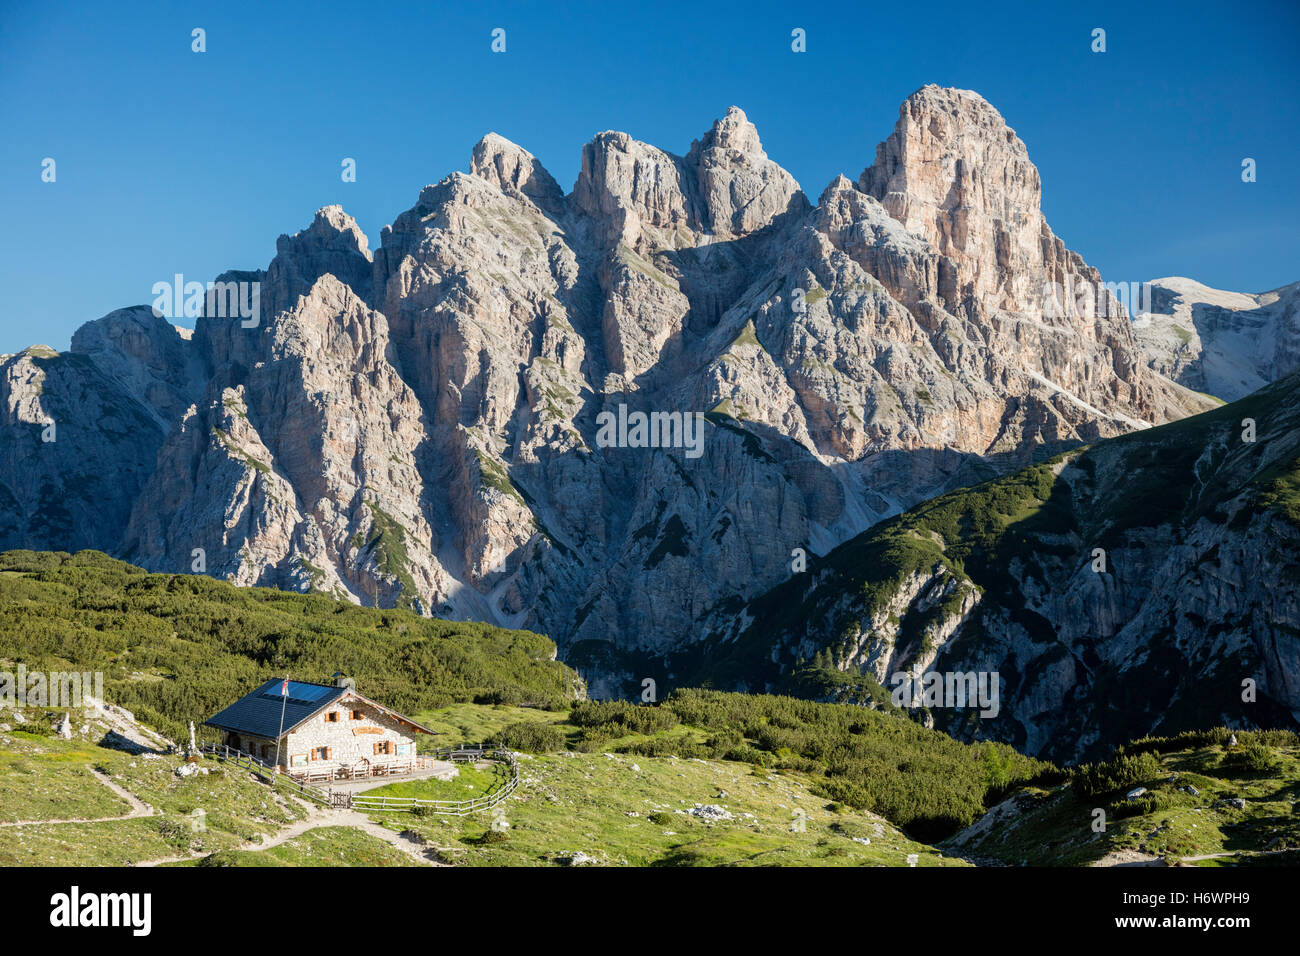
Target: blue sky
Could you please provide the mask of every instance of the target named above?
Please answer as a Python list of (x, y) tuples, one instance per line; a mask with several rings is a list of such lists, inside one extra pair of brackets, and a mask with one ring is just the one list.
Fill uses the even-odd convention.
[[(893, 126), (901, 100), (926, 82), (977, 90), (998, 108), (1026, 143), (1043, 177), (1045, 211), (1054, 231), (1113, 282), (1180, 274), (1228, 290), (1261, 291), (1300, 279), (1300, 3), (1269, 3), (1012, 3), (990, 12), (972, 4), (704, 3), (409, 3), (93, 4), (0, 1), (0, 210), (2, 214), (0, 353), (38, 342), (65, 349), (75, 327), (121, 306), (151, 302), (151, 285), (178, 272), (203, 281), (228, 268), (264, 268), (279, 236), (305, 227), (319, 206), (341, 202), (377, 246), (380, 228), (414, 203), (420, 187), (466, 166), (478, 137), (493, 130), (533, 151), (568, 191), (578, 172), (581, 146), (599, 130), (618, 129), (681, 154), (731, 104), (741, 105), (758, 128), (768, 154), (792, 172), (813, 200), (840, 171), (855, 179)], [(340, 181), (342, 158), (357, 159), (357, 183)], [(190, 52), (192, 28), (206, 29), (207, 53)], [(1242, 158), (1257, 160), (1257, 183), (1241, 183)], [(1089, 50), (1094, 27), (1107, 29), (1107, 53)], [(489, 50), (494, 27), (506, 28), (506, 54)], [(807, 53), (791, 53), (790, 32), (806, 29)], [(41, 182), (43, 158), (57, 160), (57, 182)]]

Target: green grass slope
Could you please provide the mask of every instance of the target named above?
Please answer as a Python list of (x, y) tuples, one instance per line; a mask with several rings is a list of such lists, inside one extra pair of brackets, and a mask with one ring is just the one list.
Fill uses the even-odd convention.
[(997, 865), (1089, 865), (1125, 863), (1216, 866), (1292, 865), (1300, 864), (1300, 738), (1286, 731), (1236, 732), (1237, 744), (1229, 746), (1233, 732), (1220, 728), (1212, 731), (1136, 741), (1102, 764), (1080, 767), (1061, 787), (1025, 789), (1001, 805), (974, 826), (940, 845), (947, 851), (975, 861)]
[[(231, 849), (273, 833), (304, 817), (306, 809), (244, 773), (207, 758), (200, 764), (209, 772), (182, 778), (174, 774), (181, 757), (133, 755), (98, 743), (99, 732), (87, 738), (69, 740), (20, 730), (0, 731), (0, 822), (12, 825), (0, 825), (0, 866), (121, 866)], [(92, 767), (141, 802), (148, 811), (134, 816), (130, 805), (90, 772)], [(196, 828), (194, 811), (203, 810), (203, 828)]]
[[(814, 777), (799, 772), (769, 771), (728, 761), (571, 752), (521, 759), (521, 789), (495, 813), (461, 818), (374, 813), (371, 817), (394, 830), (412, 829), (419, 833), (446, 863), (471, 866), (564, 866), (577, 864), (619, 866), (940, 866), (965, 864), (924, 844), (912, 841), (880, 816), (830, 803), (818, 793)], [(482, 777), (444, 785), (401, 783), (372, 792), (422, 796), (465, 799), (482, 794)], [(716, 819), (691, 812), (714, 806), (723, 811)]]

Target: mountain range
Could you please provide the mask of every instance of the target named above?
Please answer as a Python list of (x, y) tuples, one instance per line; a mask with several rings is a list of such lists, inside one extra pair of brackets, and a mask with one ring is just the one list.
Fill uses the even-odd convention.
[[(1226, 304), (1184, 280), (1161, 280), (1153, 309), (1135, 323), (1098, 274), (1052, 232), (1041, 211), (1041, 180), (1024, 144), (993, 107), (975, 92), (926, 86), (903, 102), (896, 125), (856, 180), (840, 175), (813, 200), (765, 152), (747, 116), (734, 106), (680, 157), (618, 132), (601, 132), (583, 147), (580, 176), (567, 194), (528, 151), (492, 133), (473, 147), (469, 167), (427, 187), (382, 233), (376, 250), (340, 206), (323, 207), (304, 231), (282, 237), (266, 270), (230, 271), (215, 279), (258, 289), (256, 321), (205, 306), (189, 331), (147, 304), (118, 310), (80, 328), (64, 354), (39, 345), (0, 360), (0, 548), (100, 549), (154, 571), (182, 571), (548, 634), (599, 694), (625, 693), (653, 672), (671, 683), (738, 640), (763, 650), (747, 669), (697, 674), (754, 688), (782, 680), (783, 666), (835, 646), (842, 671), (887, 660), (907, 642), (859, 606), (852, 650), (809, 630), (829, 612), (818, 604), (801, 626), (754, 621), (769, 592), (804, 601), (803, 569), (823, 583), (864, 539), (910, 527), (924, 502), (995, 478), (1029, 484), (1048, 514), (1070, 511), (1080, 524), (1024, 533), (1078, 537), (1049, 544), (1051, 562), (987, 573), (952, 564), (948, 539), (932, 542), (936, 566), (917, 568), (889, 606), (904, 625), (927, 595), (944, 597), (920, 660), (965, 637), (982, 648), (951, 660), (1026, 669), (997, 734), (1033, 753), (1086, 752), (1108, 734), (1044, 717), (1075, 693), (1096, 702), (1112, 683), (1080, 682), (1061, 658), (1124, 671), (1143, 649), (1107, 652), (1083, 644), (1116, 639), (1131, 616), (1176, 613), (1139, 592), (1072, 583), (1067, 564), (1100, 534), (1126, 576), (1150, 535), (1098, 516), (1131, 500), (1190, 509), (1210, 526), (1165, 523), (1176, 558), (1151, 557), (1137, 574), (1197, 566), (1241, 513), (1199, 486), (1165, 497), (1155, 478), (1173, 473), (1154, 427), (1209, 411), (1203, 430), (1180, 432), (1177, 476), (1258, 488), (1292, 449), (1277, 398), (1260, 420), (1257, 449), (1270, 449), (1267, 463), (1243, 454), (1229, 440), (1231, 422), (1211, 410), (1296, 367), (1294, 287)], [(704, 417), (701, 455), (672, 441), (608, 444), (599, 428), (604, 416)], [(1278, 573), (1296, 554), (1281, 524), (1235, 531), (1232, 574)], [(1289, 602), (1251, 644), (1272, 664), (1287, 665), (1295, 632), (1294, 587)], [(1300, 703), (1288, 682), (1269, 676), (1268, 695), (1282, 710)], [(977, 635), (953, 603), (981, 607)], [(1255, 533), (1284, 542), (1279, 565)], [(1191, 549), (1172, 539), (1192, 529), (1206, 538)], [(1135, 469), (1153, 486), (1127, 490)], [(1224, 648), (1197, 638), (1207, 660)], [(1213, 614), (1242, 611), (1226, 598)]]

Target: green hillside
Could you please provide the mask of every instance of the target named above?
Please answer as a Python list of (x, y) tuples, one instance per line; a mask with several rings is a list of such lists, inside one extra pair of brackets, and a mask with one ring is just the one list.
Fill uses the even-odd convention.
[(571, 669), (555, 660), (555, 645), (542, 635), (477, 624), (426, 619), (406, 611), (365, 608), (327, 597), (236, 586), (201, 575), (152, 574), (99, 553), (10, 551), (0, 554), (0, 666), (12, 669), (20, 660), (30, 670), (104, 672), (106, 697), (177, 740), (184, 734), (189, 720), (201, 721), (271, 677), (287, 674), (301, 680), (328, 680), (337, 670), (357, 679), (359, 691), (405, 713), (469, 701), (560, 708), (580, 692), (581, 681)]
[(1090, 865), (1118, 862), (1210, 866), (1297, 865), (1300, 861), (1300, 738), (1291, 732), (1237, 732), (1221, 729), (1138, 741), (1122, 749), (1108, 762), (1079, 768), (1063, 786), (1022, 790), (973, 828), (940, 845), (943, 849), (977, 861), (1001, 865)]
[[(820, 699), (885, 701), (889, 695), (860, 663), (870, 648), (893, 654), (895, 670), (939, 653), (935, 669), (1000, 671), (1006, 683), (999, 721), (972, 721), (971, 713), (933, 713), (938, 725), (960, 736), (992, 736), (1051, 759), (1072, 761), (1082, 739), (1094, 755), (1141, 734), (1203, 728), (1229, 720), (1241, 726), (1294, 726), (1292, 701), (1279, 699), (1288, 648), (1300, 631), (1286, 597), (1300, 587), (1300, 375), (1294, 375), (1237, 402), (1188, 419), (1097, 443), (1009, 475), (928, 501), (849, 540), (744, 608), (744, 630), (714, 636), (672, 662), (686, 684), (756, 688)], [(1037, 699), (1040, 680), (1065, 660), (1081, 688), (1041, 714), (1063, 722), (1035, 741), (1029, 724), (1040, 712), (1015, 712), (1019, 701)], [(1254, 678), (1261, 688), (1255, 701), (1240, 700), (1240, 679), (1222, 679), (1225, 672)], [(1106, 554), (1104, 572), (1093, 573), (1098, 549)], [(1123, 658), (1115, 649), (1128, 641), (1138, 648)], [(1181, 595), (1204, 594), (1208, 600), (1179, 601)], [(1254, 422), (1253, 441), (1246, 439), (1246, 421)], [(1225, 594), (1215, 581), (1234, 582)]]

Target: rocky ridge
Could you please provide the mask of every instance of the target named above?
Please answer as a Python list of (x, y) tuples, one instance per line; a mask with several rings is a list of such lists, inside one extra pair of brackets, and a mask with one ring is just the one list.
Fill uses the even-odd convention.
[[(255, 326), (205, 313), (191, 335), (139, 308), (116, 311), (79, 331), (68, 354), (34, 350), (0, 359), (0, 547), (99, 547), (154, 570), (201, 570), (243, 583), (322, 591), (352, 600), (538, 630), (556, 638), (568, 660), (613, 675), (726, 627), (742, 602), (787, 578), (798, 549), (820, 555), (881, 519), (934, 495), (1083, 443), (1179, 418), (1213, 403), (1149, 370), (1122, 307), (1103, 296), (1095, 310), (1045, 308), (1044, 289), (1099, 278), (1049, 230), (1039, 208), (1040, 181), (1023, 144), (990, 105), (970, 91), (924, 87), (903, 104), (897, 126), (856, 182), (839, 176), (812, 206), (792, 177), (766, 156), (754, 125), (734, 106), (681, 157), (610, 131), (583, 147), (580, 177), (567, 195), (531, 153), (493, 133), (474, 146), (469, 169), (422, 189), (415, 205), (384, 229), (373, 255), (357, 223), (337, 206), (324, 207), (305, 231), (281, 237), (269, 268), (218, 278), (261, 284), (261, 318)], [(618, 410), (706, 415), (704, 455), (692, 459), (679, 448), (599, 447), (597, 417)], [(40, 442), (42, 422), (58, 422), (58, 442)]]

